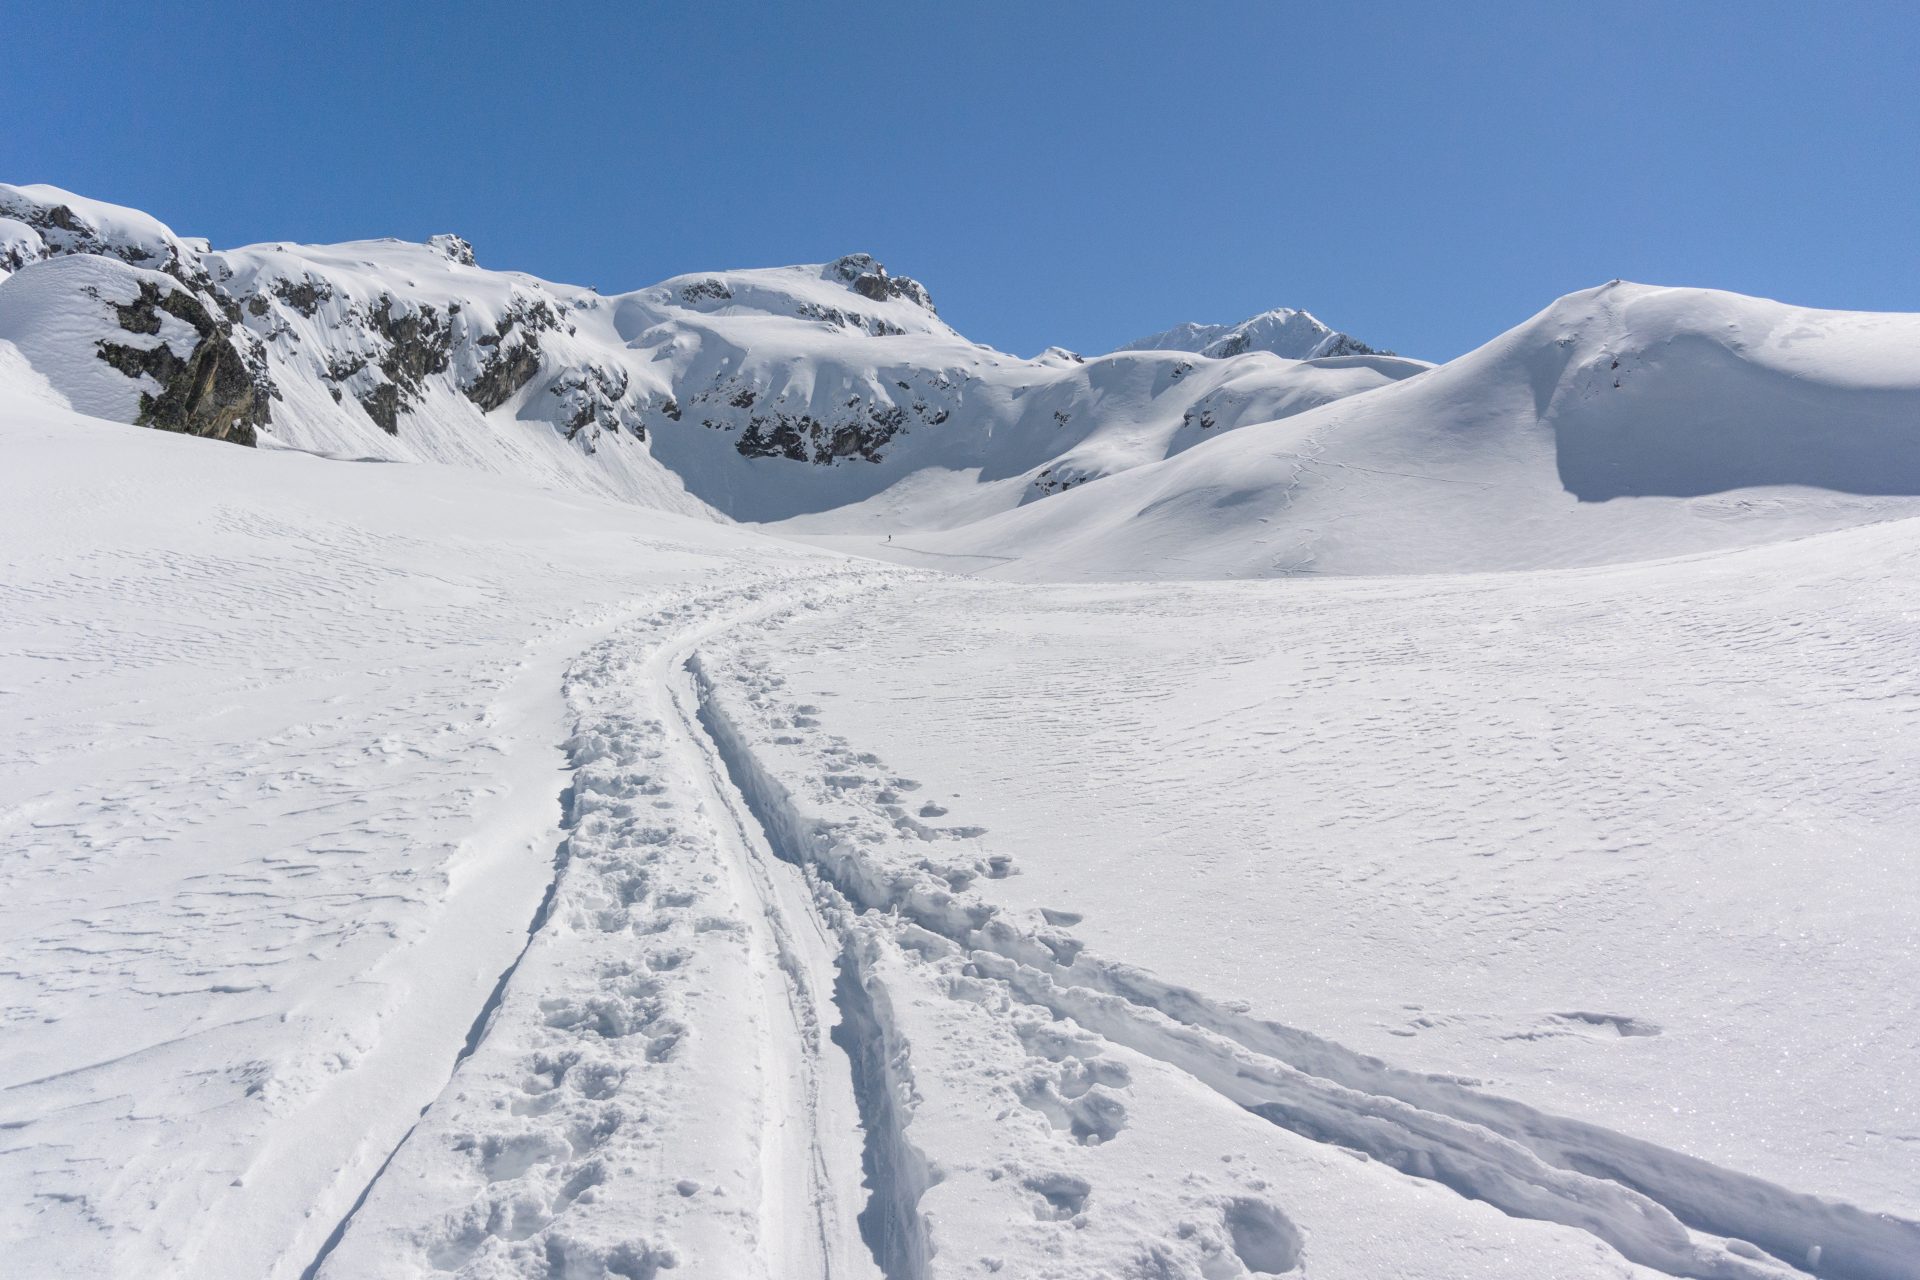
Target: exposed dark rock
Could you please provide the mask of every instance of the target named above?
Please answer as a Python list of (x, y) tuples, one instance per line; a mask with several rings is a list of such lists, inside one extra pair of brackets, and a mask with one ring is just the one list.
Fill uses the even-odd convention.
[(550, 388), (551, 393), (560, 398), (566, 415), (566, 429), (569, 440), (578, 440), (591, 451), (592, 433), (585, 430), (593, 425), (610, 432), (625, 431), (643, 441), (647, 436), (640, 405), (629, 399), (630, 383), (626, 370), (588, 366), (563, 373)]
[(378, 365), (392, 383), (412, 397), (417, 396), (426, 377), (446, 371), (450, 360), (451, 340), (448, 328), (434, 307), (424, 304), (413, 310), (396, 312), (394, 299), (389, 295), (383, 295), (368, 317), (373, 328), (387, 340), (388, 349)]
[(530, 340), (499, 351), (484, 367), (472, 384), (464, 388), (465, 395), (485, 413), (504, 404), (533, 378), (540, 368), (541, 358), (537, 344)]
[(491, 333), (483, 333), (476, 341), (480, 347), (492, 349), (478, 376), (461, 390), (483, 411), (490, 411), (504, 404), (537, 374), (541, 366), (540, 333), (566, 327), (565, 318), (546, 301), (516, 294)]
[[(827, 466), (841, 459), (856, 459), (877, 463), (883, 460), (882, 448), (906, 426), (907, 410), (892, 404), (868, 404), (865, 413), (834, 423), (825, 423), (808, 414), (792, 415), (778, 413), (753, 415), (734, 447), (745, 457), (780, 457)], [(847, 407), (858, 409), (863, 402), (855, 397)]]
[(540, 354), (537, 346), (529, 342), (516, 345), (502, 352), (486, 365), (473, 384), (465, 388), (465, 395), (484, 412), (490, 411), (502, 405), (530, 381), (540, 368)]
[(897, 336), (905, 333), (904, 329), (883, 319), (867, 316), (858, 312), (845, 311), (812, 303), (802, 303), (795, 309), (798, 316), (834, 326), (861, 329), (875, 336)]
[(451, 261), (468, 266), (476, 265), (472, 245), (460, 236), (448, 233), (431, 236), (427, 242), (429, 246), (439, 251)]
[(681, 301), (689, 305), (704, 300), (728, 300), (734, 296), (730, 288), (724, 281), (715, 278), (708, 278), (683, 287), (681, 291)]
[(790, 417), (784, 413), (770, 417), (756, 416), (750, 419), (748, 428), (736, 442), (736, 450), (745, 457), (761, 457), (782, 456), (791, 460), (805, 462), (811, 460), (807, 441), (819, 431), (820, 424), (810, 416)]
[(273, 293), (301, 315), (310, 318), (316, 313), (320, 305), (332, 299), (334, 290), (326, 282), (304, 277), (298, 281), (286, 279), (276, 281), (272, 287)]
[(358, 397), (359, 402), (370, 418), (390, 435), (398, 435), (398, 417), (401, 407), (400, 389), (391, 381), (377, 386), (371, 391)]
[(337, 382), (347, 380), (366, 367), (368, 360), (363, 354), (331, 358), (326, 369), (326, 376), (329, 380)]
[(0, 215), (15, 219), (42, 234), (46, 255), (89, 254), (113, 258), (133, 265), (161, 271), (193, 289), (207, 288), (211, 282), (197, 260), (181, 254), (178, 244), (138, 244), (112, 239), (66, 204), (42, 204), (23, 193), (17, 195), (0, 193)]
[(937, 311), (926, 289), (917, 281), (909, 277), (890, 276), (883, 265), (869, 254), (848, 254), (829, 265), (834, 276), (863, 296), (875, 301), (901, 298), (911, 302), (933, 314)]
[(1392, 356), (1394, 352), (1384, 349), (1375, 348), (1343, 333), (1336, 335), (1332, 341), (1326, 344), (1324, 349), (1315, 352), (1316, 357), (1324, 357), (1373, 354)]
[(254, 445), (258, 427), (268, 422), (273, 388), (262, 372), (253, 368), (233, 342), (229, 325), (209, 312), (203, 301), (184, 289), (160, 286), (150, 278), (139, 281), (137, 297), (127, 304), (109, 303), (122, 330), (149, 337), (160, 333), (162, 312), (190, 325), (198, 338), (192, 351), (184, 358), (166, 341), (140, 347), (100, 340), (96, 346), (99, 358), (129, 377), (148, 376), (161, 385), (158, 395), (142, 391), (136, 424), (187, 434)]

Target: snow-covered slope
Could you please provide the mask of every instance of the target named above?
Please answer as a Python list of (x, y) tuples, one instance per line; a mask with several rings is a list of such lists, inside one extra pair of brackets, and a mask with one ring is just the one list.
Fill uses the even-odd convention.
[(1115, 1280), (1425, 1280), (1915, 1280), (1920, 1231), (1912, 1078), (1920, 975), (1910, 857), (1918, 520), (1663, 564), (1443, 577), (1027, 587), (841, 560), (742, 528), (444, 466), (362, 464), (171, 436), (75, 415), (9, 342), (0, 357), (0, 1225), (5, 1274), (83, 1280), (632, 1280), (636, 1277)]
[(918, 533), (900, 542), (1000, 577), (1199, 577), (1491, 570), (1615, 562), (1737, 546), (1920, 511), (1920, 315), (1812, 311), (1727, 293), (1616, 283), (1568, 296), (1490, 344), (1418, 378), (1233, 434), (1054, 499), (944, 533)]

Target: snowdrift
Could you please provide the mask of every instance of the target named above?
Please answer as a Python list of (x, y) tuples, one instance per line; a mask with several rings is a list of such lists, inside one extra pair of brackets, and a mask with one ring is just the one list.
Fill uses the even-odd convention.
[(1615, 283), (1568, 296), (1490, 344), (1418, 378), (1217, 439), (1173, 458), (963, 529), (907, 539), (922, 551), (973, 558), (969, 567), (995, 577), (1043, 579), (1472, 571), (1583, 565), (1686, 554), (1920, 513), (1920, 316), (1813, 311), (1728, 293)]

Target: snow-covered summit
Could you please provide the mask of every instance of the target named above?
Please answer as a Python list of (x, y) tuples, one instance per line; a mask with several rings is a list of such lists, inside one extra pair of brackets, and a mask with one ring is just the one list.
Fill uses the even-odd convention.
[(1252, 351), (1263, 351), (1290, 359), (1308, 359), (1334, 356), (1376, 354), (1391, 355), (1330, 327), (1305, 310), (1276, 308), (1235, 324), (1208, 324), (1189, 322), (1127, 343), (1118, 350), (1169, 350), (1190, 352), (1213, 358), (1228, 358)]

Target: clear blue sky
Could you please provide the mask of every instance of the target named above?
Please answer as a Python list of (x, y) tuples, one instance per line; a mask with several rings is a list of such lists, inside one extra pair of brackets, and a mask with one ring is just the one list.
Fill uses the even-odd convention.
[(617, 291), (690, 270), (814, 261), (861, 249), (926, 282), (946, 317), (969, 336), (1024, 354), (1054, 342), (1092, 352), (1185, 319), (1232, 320), (1277, 305), (1303, 306), (1373, 343), (1439, 359), (1469, 349), (1566, 292), (1613, 278), (1717, 286), (1818, 306), (1920, 311), (1920, 4), (1689, 3), (1645, 4), (612, 4), (16, 3), (0, 10), (0, 181), (43, 181), (141, 208), (217, 244), (463, 233), (484, 263)]

